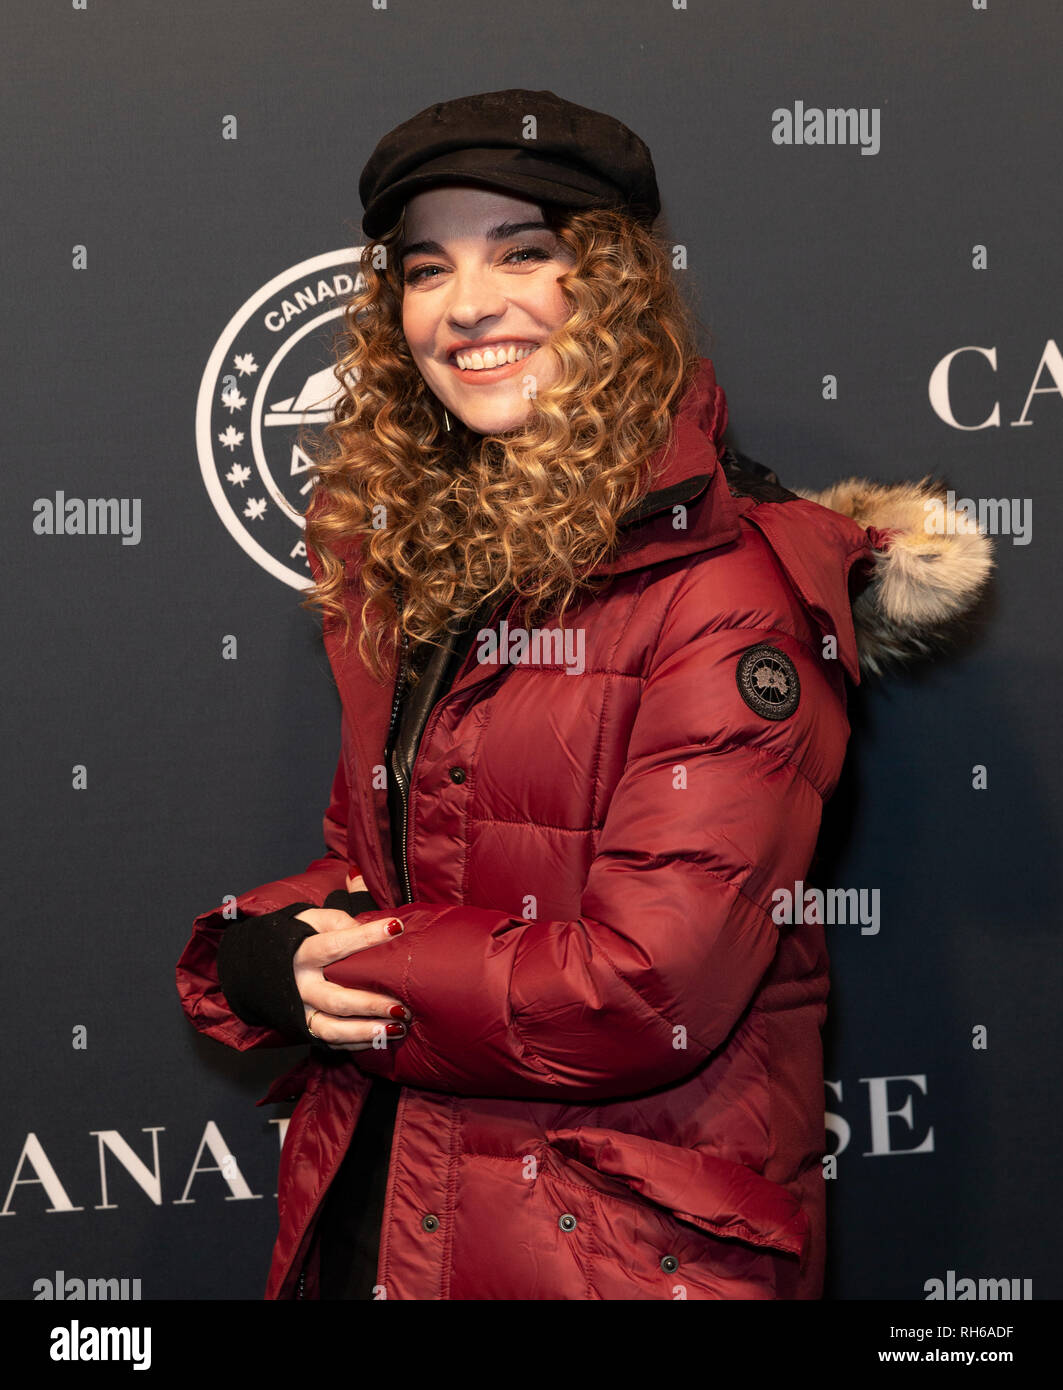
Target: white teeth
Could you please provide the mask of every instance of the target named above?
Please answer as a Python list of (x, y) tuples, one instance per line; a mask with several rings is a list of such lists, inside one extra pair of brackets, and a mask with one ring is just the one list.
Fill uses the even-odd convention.
[(482, 353), (478, 351), (472, 351), (455, 354), (456, 365), (463, 370), (482, 370), (522, 360), (537, 349), (532, 346), (518, 346), (511, 344), (507, 346), (499, 346), (484, 349)]

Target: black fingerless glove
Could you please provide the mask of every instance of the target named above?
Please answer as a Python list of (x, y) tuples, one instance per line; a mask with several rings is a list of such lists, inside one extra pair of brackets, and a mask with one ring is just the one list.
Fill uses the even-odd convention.
[[(339, 889), (330, 894), (323, 905), (332, 908), (339, 908), (354, 916), (367, 911), (380, 909), (370, 893), (366, 890), (360, 890), (349, 894), (345, 890)], [(341, 894), (345, 901), (340, 901)]]
[[(310, 924), (295, 919), (298, 913), (318, 904), (298, 901), (270, 914), (246, 917), (229, 924), (222, 937), (215, 960), (220, 986), (233, 1013), (250, 1026), (269, 1027), (295, 1043), (317, 1041), (306, 1028), (305, 1009), (294, 978), (293, 958), (303, 940), (316, 932)], [(322, 906), (342, 910), (352, 915), (378, 908), (369, 891), (348, 892), (343, 887), (329, 894)]]

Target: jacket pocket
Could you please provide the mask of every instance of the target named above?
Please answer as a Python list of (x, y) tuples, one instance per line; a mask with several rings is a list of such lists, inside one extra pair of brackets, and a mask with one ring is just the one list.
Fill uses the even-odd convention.
[(574, 1129), (546, 1129), (546, 1138), (552, 1147), (608, 1177), (620, 1180), (634, 1193), (668, 1210), (674, 1217), (713, 1234), (803, 1257), (809, 1234), (809, 1219), (797, 1199), (785, 1188), (744, 1165), (701, 1152), (598, 1127)]

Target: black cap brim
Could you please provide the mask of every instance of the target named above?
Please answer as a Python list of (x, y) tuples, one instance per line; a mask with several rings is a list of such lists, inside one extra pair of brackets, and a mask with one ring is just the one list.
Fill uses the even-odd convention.
[(381, 237), (395, 225), (408, 199), (431, 187), (446, 184), (468, 184), (499, 189), (537, 202), (576, 208), (624, 205), (625, 200), (620, 189), (594, 174), (517, 149), (479, 147), (451, 152), (429, 161), (390, 186), (368, 204), (362, 220), (363, 233), (370, 238)]

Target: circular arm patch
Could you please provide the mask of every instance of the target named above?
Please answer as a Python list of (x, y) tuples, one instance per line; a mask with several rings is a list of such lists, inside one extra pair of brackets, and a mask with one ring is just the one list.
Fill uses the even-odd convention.
[(744, 701), (756, 713), (769, 720), (780, 720), (791, 716), (799, 705), (800, 685), (797, 669), (791, 659), (780, 649), (769, 644), (759, 644), (746, 651), (738, 661), (736, 672), (737, 686)]

